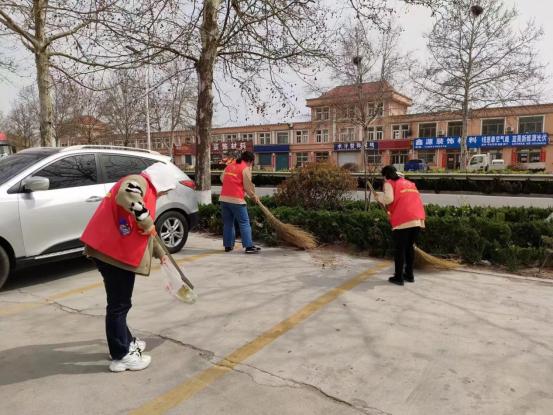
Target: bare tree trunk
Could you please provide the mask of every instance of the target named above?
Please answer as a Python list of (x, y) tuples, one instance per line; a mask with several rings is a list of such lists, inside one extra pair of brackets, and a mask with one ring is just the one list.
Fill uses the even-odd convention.
[(52, 84), (49, 69), (49, 55), (47, 49), (44, 45), (46, 33), (45, 34), (46, 11), (47, 1), (46, 3), (42, 0), (35, 0), (33, 8), (35, 27), (35, 37), (40, 48), (35, 51), (35, 59), (37, 74), (37, 83), (39, 96), (40, 112), (40, 124), (41, 146), (48, 146), (56, 147), (55, 139), (53, 135), (53, 105), (51, 93)]
[(368, 140), (368, 126), (365, 124), (363, 127), (362, 150), (361, 148), (363, 158), (364, 176), (364, 194), (365, 206), (364, 204), (365, 211), (368, 211), (369, 201), (368, 189), (367, 162), (367, 150), (366, 148)]
[(202, 204), (211, 204), (211, 198), (210, 143), (210, 136), (213, 114), (213, 90), (214, 68), (217, 52), (218, 38), (217, 8), (222, 0), (205, 0), (203, 19), (201, 30), (201, 36), (202, 48), (200, 57), (196, 67), (198, 79), (198, 95), (196, 121), (196, 187), (198, 191), (198, 202)]
[(468, 144), (467, 146), (468, 134), (469, 110), (469, 102), (468, 91), (467, 91), (464, 98), (463, 106), (462, 113), (463, 111), (462, 130), (462, 134), (460, 146), (460, 159), (461, 167), (460, 165), (461, 170), (466, 170), (468, 161)]

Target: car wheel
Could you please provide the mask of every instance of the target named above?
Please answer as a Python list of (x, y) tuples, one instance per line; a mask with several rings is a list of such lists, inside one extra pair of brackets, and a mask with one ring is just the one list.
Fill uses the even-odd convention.
[(2, 246), (0, 246), (0, 288), (2, 287), (8, 278), (10, 270), (10, 262), (8, 254)]
[(175, 253), (181, 250), (185, 244), (188, 237), (188, 223), (184, 215), (176, 211), (169, 211), (162, 214), (158, 219), (156, 223), (156, 230), (162, 240), (170, 253)]

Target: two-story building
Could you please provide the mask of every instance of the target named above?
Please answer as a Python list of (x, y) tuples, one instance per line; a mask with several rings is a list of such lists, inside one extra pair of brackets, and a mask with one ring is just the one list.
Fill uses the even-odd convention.
[[(211, 135), (211, 160), (216, 163), (230, 155), (236, 155), (245, 149), (255, 151), (257, 168), (269, 170), (289, 170), (307, 163), (329, 160), (341, 166), (348, 164), (354, 169), (363, 167), (362, 148), (363, 136), (367, 139), (366, 154), (371, 170), (387, 164), (401, 164), (411, 159), (424, 159), (432, 169), (454, 169), (460, 166), (460, 143), (462, 132), (462, 115), (454, 112), (408, 113), (413, 101), (385, 82), (374, 82), (360, 85), (338, 86), (316, 98), (308, 99), (306, 104), (310, 111), (310, 119), (286, 123), (213, 128)], [(468, 147), (470, 153), (488, 153), (495, 159), (503, 159), (507, 166), (526, 167), (530, 164), (543, 166), (547, 172), (553, 172), (553, 147), (549, 139), (549, 132), (553, 133), (553, 103), (546, 104), (472, 110), (468, 126)], [(173, 154), (177, 164), (189, 167), (194, 166), (196, 149), (193, 130), (173, 132)], [(152, 133), (153, 149), (167, 153), (169, 132)], [(147, 146), (143, 132), (126, 145)], [(111, 144), (122, 144), (120, 137), (105, 138)]]

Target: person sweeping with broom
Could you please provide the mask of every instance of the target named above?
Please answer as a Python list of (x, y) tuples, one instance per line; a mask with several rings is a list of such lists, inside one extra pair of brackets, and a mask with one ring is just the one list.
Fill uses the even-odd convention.
[(389, 282), (395, 284), (403, 286), (405, 281), (414, 283), (413, 265), (415, 257), (415, 243), (420, 230), (425, 227), (425, 212), (423, 203), (419, 193), (414, 183), (398, 175), (396, 168), (389, 164), (382, 169), (381, 174), (386, 179), (383, 188), (383, 194), (374, 195), (378, 202), (386, 206), (392, 229), (392, 236), (394, 251), (395, 272), (393, 276), (389, 278)]
[(221, 194), (219, 199), (220, 203), (223, 222), (223, 241), (225, 252), (231, 252), (234, 248), (236, 234), (234, 224), (236, 220), (239, 226), (242, 243), (246, 254), (258, 254), (261, 249), (253, 244), (251, 228), (245, 198), (246, 195), (250, 198), (257, 204), (259, 204), (259, 199), (255, 193), (255, 188), (252, 182), (251, 169), (256, 156), (251, 152), (245, 150), (237, 160), (226, 167), (221, 177), (222, 187)]
[(168, 260), (164, 250), (156, 236), (154, 221), (157, 198), (175, 188), (175, 178), (173, 170), (163, 163), (159, 162), (152, 165), (138, 175), (129, 175), (119, 180), (111, 189), (97, 209), (80, 238), (85, 245), (84, 254), (93, 259), (103, 278), (107, 300), (105, 327), (109, 350), (112, 360), (109, 366), (111, 372), (133, 371), (145, 369), (151, 363), (151, 357), (143, 353), (147, 343), (134, 337), (128, 328), (126, 318), (132, 304), (131, 300), (136, 274), (150, 275), (152, 258), (159, 258), (162, 263)]

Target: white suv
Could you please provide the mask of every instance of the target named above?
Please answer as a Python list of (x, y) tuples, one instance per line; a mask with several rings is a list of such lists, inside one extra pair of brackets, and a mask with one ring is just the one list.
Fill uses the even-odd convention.
[(130, 148), (88, 145), (62, 148), (38, 148), (28, 149), (0, 160), (0, 287), (4, 284), (10, 272), (17, 268), (80, 255), (83, 249), (79, 239), (86, 225), (100, 202), (116, 181), (126, 175), (139, 173), (154, 162), (162, 162), (174, 166), (176, 189), (158, 199), (156, 214), (156, 228), (170, 252), (176, 252), (184, 246), (189, 232), (198, 222), (198, 207), (194, 190), (194, 182), (165, 156), (155, 152)]

